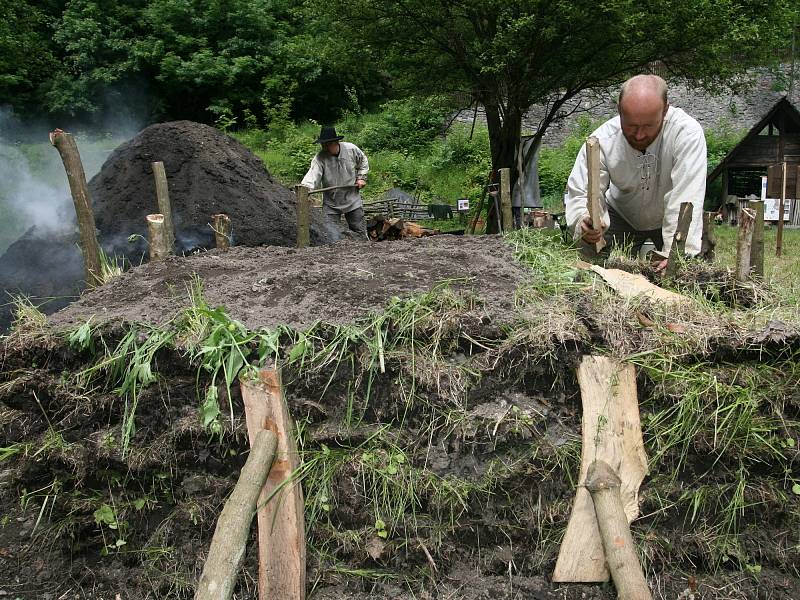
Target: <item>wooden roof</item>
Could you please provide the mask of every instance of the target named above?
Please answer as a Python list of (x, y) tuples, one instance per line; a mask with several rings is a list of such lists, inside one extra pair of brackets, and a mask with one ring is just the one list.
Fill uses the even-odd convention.
[[(800, 112), (785, 96), (776, 103), (759, 122), (754, 125), (744, 137), (723, 159), (711, 173), (707, 176), (707, 183), (711, 183), (719, 176), (732, 160), (738, 157), (742, 150), (754, 137), (758, 136), (763, 129), (771, 123), (777, 126), (780, 116), (785, 117), (786, 129), (783, 133), (796, 133), (800, 132)], [(769, 166), (765, 164), (764, 167)]]

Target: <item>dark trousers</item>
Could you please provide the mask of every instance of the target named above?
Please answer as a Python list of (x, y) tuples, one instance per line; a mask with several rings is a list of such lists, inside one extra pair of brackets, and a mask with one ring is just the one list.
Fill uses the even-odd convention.
[[(364, 221), (364, 212), (362, 206), (343, 214), (350, 230), (360, 234), (365, 238), (367, 237), (366, 228)], [(341, 213), (325, 206), (324, 212), (326, 220), (330, 226), (331, 233), (335, 235), (336, 239), (340, 238), (339, 227), (341, 220)]]
[[(658, 251), (663, 248), (662, 228), (642, 231), (634, 229), (622, 216), (609, 206), (608, 211), (610, 219), (610, 225), (604, 234), (606, 245), (599, 255), (607, 257), (611, 249), (616, 246), (629, 248), (629, 255), (636, 258), (642, 246), (647, 240), (651, 240)], [(595, 251), (594, 246), (581, 240), (579, 246), (581, 254), (586, 258), (591, 258), (598, 255)]]

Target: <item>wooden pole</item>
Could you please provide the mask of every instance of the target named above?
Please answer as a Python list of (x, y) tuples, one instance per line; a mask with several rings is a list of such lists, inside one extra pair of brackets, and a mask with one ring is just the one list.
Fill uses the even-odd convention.
[(753, 230), (750, 264), (753, 274), (759, 277), (763, 277), (764, 273), (764, 201), (751, 201), (748, 206), (755, 212), (755, 220)]
[[(273, 366), (259, 370), (257, 379), (240, 379), (240, 385), (245, 411), (248, 434), (252, 445), (258, 432), (262, 429), (267, 429), (276, 433), (278, 440), (277, 456), (259, 499), (258, 524), (259, 556), (259, 599), (304, 600), (306, 589), (306, 555), (303, 493), (299, 482), (295, 477), (300, 464), (294, 437), (295, 430), (284, 399), (280, 371)], [(266, 502), (275, 493), (274, 499)]]
[(219, 516), (206, 561), (194, 596), (195, 600), (229, 600), (233, 594), (238, 572), (244, 559), (251, 523), (256, 511), (258, 499), (271, 468), (277, 447), (277, 437), (273, 431), (261, 430), (257, 434), (246, 462), (242, 469), (237, 483)]
[(509, 168), (503, 168), (499, 170), (501, 181), (500, 191), (501, 197), (502, 223), (501, 233), (506, 233), (513, 230), (513, 218), (511, 202), (511, 186), (510, 188), (511, 173)]
[(754, 211), (749, 208), (744, 208), (741, 212), (737, 242), (736, 273), (736, 278), (739, 282), (748, 280), (750, 276), (752, 243), (753, 241), (753, 232), (756, 215)]
[(148, 227), (149, 247), (149, 253), (150, 261), (153, 262), (164, 260), (170, 254), (168, 244), (168, 239), (164, 225), (165, 220), (163, 215), (159, 214), (153, 214), (145, 216)]
[(776, 239), (776, 256), (781, 258), (782, 252), (782, 242), (784, 222), (784, 205), (786, 196), (787, 176), (787, 164), (784, 160), (782, 164), (782, 182), (780, 203), (778, 209), (778, 221)]
[(231, 221), (228, 215), (220, 213), (212, 216), (216, 247), (226, 251), (230, 246)]
[[(599, 141), (595, 136), (590, 136), (587, 140), (586, 144), (587, 166), (588, 179), (587, 184), (587, 200), (588, 208), (594, 231), (598, 232), (602, 232), (602, 211), (601, 198), (602, 196), (600, 180), (600, 146)], [(605, 237), (601, 237), (599, 241), (595, 243), (595, 250), (598, 254), (606, 245)]]
[(81, 249), (84, 259), (84, 267), (86, 286), (91, 288), (102, 283), (102, 268), (100, 251), (97, 239), (95, 222), (84, 169), (77, 145), (72, 135), (57, 129), (49, 134), (50, 143), (56, 148), (60, 155), (66, 172), (78, 222)]
[(621, 480), (611, 467), (603, 460), (595, 460), (589, 468), (585, 485), (591, 495), (603, 545), (607, 565), (615, 585), (620, 600), (653, 600), (638, 558), (620, 493)]
[(667, 276), (673, 277), (677, 274), (680, 261), (685, 255), (685, 246), (692, 220), (692, 215), (693, 205), (689, 202), (683, 202), (680, 207), (677, 225), (670, 250), (666, 273)]
[(168, 185), (164, 165), (162, 161), (152, 163), (152, 167), (155, 181), (157, 201), (159, 213), (164, 216), (164, 223), (165, 233), (170, 254), (174, 253), (174, 249), (176, 237), (172, 217), (171, 204), (169, 196)]
[(715, 254), (716, 239), (714, 235), (715, 213), (707, 211), (703, 213), (703, 229), (701, 241), (701, 248), (700, 257), (708, 262), (713, 262)]
[(295, 185), (295, 191), (297, 202), (297, 238), (296, 247), (302, 248), (310, 246), (310, 208), (309, 191), (307, 187), (300, 185)]

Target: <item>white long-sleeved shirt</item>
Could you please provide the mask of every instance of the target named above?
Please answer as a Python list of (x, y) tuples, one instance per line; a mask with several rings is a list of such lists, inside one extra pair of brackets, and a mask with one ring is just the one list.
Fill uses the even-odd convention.
[(362, 200), (359, 190), (355, 185), (357, 179), (365, 179), (370, 168), (365, 153), (355, 145), (351, 143), (339, 141), (339, 154), (335, 157), (323, 149), (314, 156), (308, 171), (300, 184), (311, 189), (335, 186), (354, 186), (347, 188), (323, 192), (323, 206), (345, 214), (362, 206)]
[[(693, 256), (700, 252), (702, 231), (702, 217), (707, 167), (706, 144), (702, 128), (697, 121), (679, 108), (669, 107), (660, 133), (644, 153), (631, 147), (623, 135), (619, 116), (612, 118), (591, 134), (598, 138), (601, 150), (600, 167), (600, 186), (603, 193), (603, 224), (608, 227), (609, 221), (606, 205), (610, 206), (635, 229), (643, 231), (661, 229), (664, 246), (661, 252), (666, 257), (671, 247), (682, 201), (693, 203), (692, 220), (685, 247), (686, 253)], [(588, 215), (586, 148), (584, 144), (577, 158), (569, 178), (566, 202), (566, 218), (576, 238), (580, 237), (580, 221)]]

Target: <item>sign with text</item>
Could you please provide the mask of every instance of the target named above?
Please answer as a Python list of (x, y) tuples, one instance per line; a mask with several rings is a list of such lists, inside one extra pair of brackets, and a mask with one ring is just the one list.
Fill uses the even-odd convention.
[[(767, 177), (762, 177), (761, 199), (764, 203), (764, 221), (778, 221), (779, 217), (779, 213), (780, 198), (767, 198), (768, 185), (767, 181)], [(784, 212), (783, 214), (784, 222), (788, 222), (790, 217), (791, 204), (792, 200), (786, 197), (784, 204)]]
[(457, 211), (460, 212), (468, 212), (469, 210), (470, 205), (469, 200), (468, 198), (462, 198), (457, 200)]

